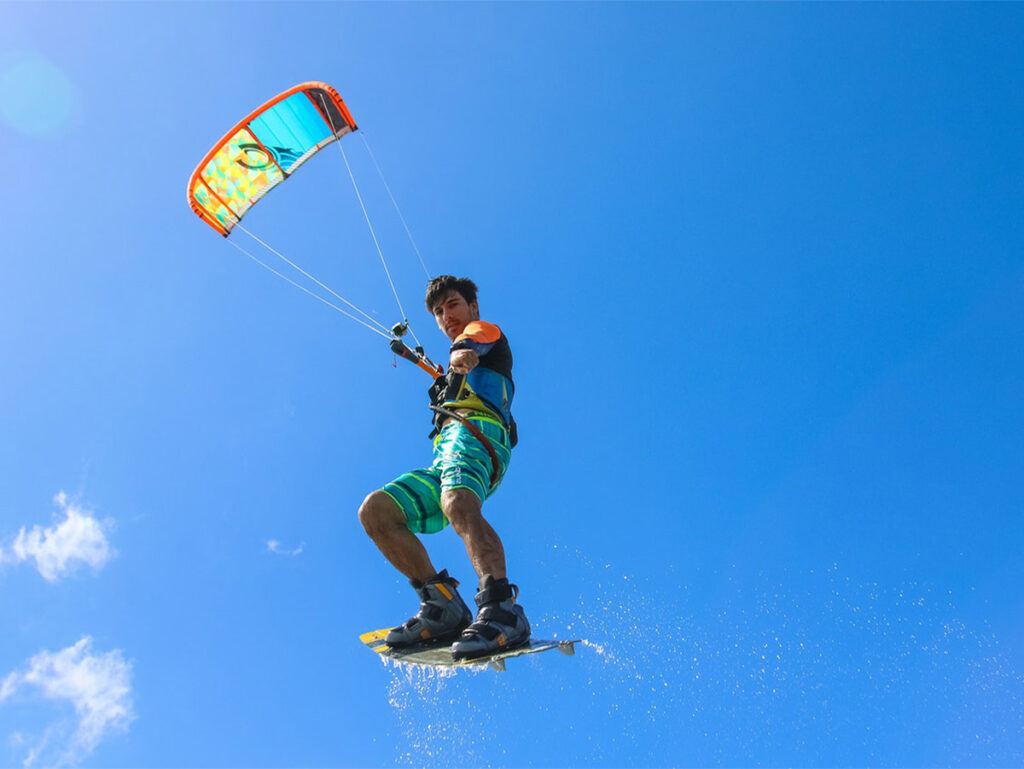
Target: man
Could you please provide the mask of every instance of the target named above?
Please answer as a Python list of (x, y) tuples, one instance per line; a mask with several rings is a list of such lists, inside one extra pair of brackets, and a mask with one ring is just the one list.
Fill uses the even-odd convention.
[[(514, 440), (514, 424), (510, 411), (514, 388), (511, 376), (512, 356), (507, 340), (498, 327), (480, 320), (475, 284), (471, 280), (445, 275), (429, 281), (425, 302), (442, 332), (452, 341), (448, 375), (437, 379), (430, 390), (435, 425), (434, 464), (405, 474), (366, 497), (359, 510), (360, 522), (385, 557), (408, 578), (421, 599), (419, 613), (388, 633), (387, 645), (400, 648), (421, 644), (437, 645), (452, 642), (452, 656), (458, 660), (472, 659), (527, 643), (531, 627), (516, 600), (518, 588), (507, 581), (505, 555), (501, 540), (482, 514), (482, 503), (498, 486), (508, 465)], [(437, 572), (417, 534), (435, 533), (450, 524), (463, 541), (479, 581), (476, 619), (457, 592), (458, 582), (444, 570)]]

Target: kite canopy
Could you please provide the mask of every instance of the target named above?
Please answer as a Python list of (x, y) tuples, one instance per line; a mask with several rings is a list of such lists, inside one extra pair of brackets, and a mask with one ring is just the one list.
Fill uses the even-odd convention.
[(190, 205), (195, 213), (218, 232), (226, 237), (252, 205), (284, 180), (315, 153), (358, 128), (337, 91), (323, 82), (307, 82), (296, 86), (271, 99), (234, 126), (207, 154), (190, 177), (187, 194)]

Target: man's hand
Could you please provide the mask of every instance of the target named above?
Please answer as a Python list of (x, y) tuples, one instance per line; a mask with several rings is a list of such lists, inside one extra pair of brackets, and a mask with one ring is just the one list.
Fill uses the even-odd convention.
[(452, 352), (450, 358), (450, 369), (455, 372), (461, 374), (467, 374), (479, 364), (479, 357), (477, 353), (472, 350), (463, 349)]

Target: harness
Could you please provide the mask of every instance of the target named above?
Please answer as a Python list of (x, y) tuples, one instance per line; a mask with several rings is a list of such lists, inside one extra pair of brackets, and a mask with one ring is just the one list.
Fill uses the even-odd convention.
[[(437, 424), (441, 417), (455, 419), (465, 427), (475, 439), (479, 441), (490, 457), (492, 468), (490, 480), (490, 489), (494, 488), (500, 478), (500, 461), (492, 443), (477, 426), (464, 415), (437, 403), (432, 403), (429, 407), (436, 415), (434, 419), (435, 427), (429, 437), (434, 437), (439, 431)], [(396, 336), (390, 343), (391, 350), (397, 355), (415, 364), (424, 371), (434, 376), (434, 383), (430, 390), (432, 400), (442, 398), (447, 386), (447, 381), (442, 367), (429, 360), (419, 346), (414, 352)], [(518, 441), (515, 419), (511, 419), (508, 425), (501, 424), (508, 429), (510, 446), (514, 447)], [(490, 414), (486, 414), (490, 418), (494, 417)]]

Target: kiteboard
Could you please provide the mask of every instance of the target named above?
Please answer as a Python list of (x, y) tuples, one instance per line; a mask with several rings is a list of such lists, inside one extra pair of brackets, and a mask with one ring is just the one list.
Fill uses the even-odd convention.
[(381, 655), (400, 662), (432, 667), (457, 668), (489, 666), (498, 671), (505, 671), (505, 661), (510, 658), (552, 650), (557, 650), (561, 653), (570, 656), (575, 654), (575, 645), (579, 640), (568, 640), (564, 641), (531, 639), (526, 645), (501, 651), (494, 654), (470, 660), (458, 661), (454, 660), (450, 651), (450, 644), (435, 646), (416, 646), (402, 649), (389, 647), (384, 641), (391, 627), (362, 634), (359, 638), (367, 647)]

